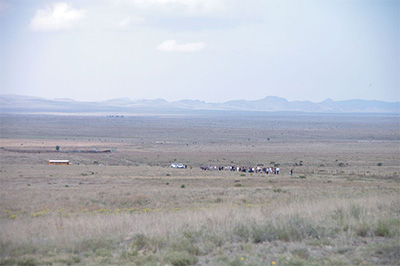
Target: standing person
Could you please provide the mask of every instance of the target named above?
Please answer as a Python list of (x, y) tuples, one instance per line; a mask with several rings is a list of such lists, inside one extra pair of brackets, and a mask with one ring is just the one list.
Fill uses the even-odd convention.
[(290, 170), (290, 174), (292, 177), (293, 173), (293, 169)]
[(276, 169), (276, 174), (279, 175), (280, 168), (278, 166)]

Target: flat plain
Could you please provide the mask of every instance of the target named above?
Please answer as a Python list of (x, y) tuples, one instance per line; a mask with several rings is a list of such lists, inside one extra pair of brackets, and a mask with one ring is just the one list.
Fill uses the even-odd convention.
[[(0, 173), (1, 178), (0, 225), (1, 265), (122, 265), (126, 264), (141, 265), (400, 265), (400, 119), (398, 115), (376, 114), (327, 114), (199, 111), (188, 114), (143, 115), (133, 116), (23, 115), (1, 114)], [(227, 171), (201, 170), (200, 166), (234, 166), (249, 167), (280, 167), (280, 175)], [(46, 165), (48, 159), (68, 159), (72, 165)], [(187, 164), (187, 169), (173, 169), (168, 166), (172, 163)]]

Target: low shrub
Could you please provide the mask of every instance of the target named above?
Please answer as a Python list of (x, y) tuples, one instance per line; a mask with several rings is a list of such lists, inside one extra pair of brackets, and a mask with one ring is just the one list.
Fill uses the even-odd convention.
[(37, 264), (34, 258), (26, 258), (19, 260), (17, 263), (17, 265), (24, 266), (32, 266), (37, 265)]
[(390, 235), (390, 230), (388, 225), (387, 222), (380, 220), (377, 225), (377, 226), (375, 230), (375, 235), (378, 236), (385, 237)]
[(215, 199), (215, 203), (222, 203), (224, 200), (223, 199), (218, 197), (218, 198)]
[(242, 224), (234, 227), (233, 232), (234, 236), (240, 241), (244, 241), (245, 242), (249, 241), (251, 234), (249, 227)]
[(375, 246), (374, 248), (374, 252), (375, 254), (379, 259), (381, 265), (398, 265), (398, 264), (400, 260), (400, 244), (397, 240), (386, 243), (381, 243)]
[(353, 205), (355, 204), (351, 205), (350, 209), (350, 213), (351, 217), (355, 218), (356, 220), (360, 220), (365, 213), (366, 212), (365, 208), (360, 207), (362, 206), (357, 205)]
[(187, 251), (172, 251), (174, 252), (170, 252), (165, 255), (165, 260), (175, 266), (180, 266), (195, 265), (198, 261), (197, 257), (188, 253)]
[(137, 234), (139, 235), (135, 235), (132, 239), (129, 248), (129, 254), (135, 256), (139, 254), (144, 254), (152, 252), (156, 251), (155, 250), (155, 248), (152, 242), (149, 238), (142, 234)]
[(196, 256), (205, 254), (206, 253), (202, 251), (197, 243), (190, 238), (182, 237), (182, 238), (176, 241), (171, 244), (171, 249), (175, 252), (186, 252), (192, 255)]
[(287, 241), (301, 241), (308, 238), (318, 238), (321, 236), (325, 235), (325, 228), (319, 227), (314, 226), (311, 221), (301, 217), (296, 216), (285, 222), (276, 225), (268, 222), (264, 224), (258, 225), (253, 225), (251, 229), (251, 238), (254, 243), (260, 243), (266, 241), (278, 240)]
[(99, 253), (100, 254), (105, 254), (107, 250), (111, 252), (114, 248), (114, 244), (113, 240), (109, 239), (86, 239), (88, 240), (84, 240), (74, 247), (73, 253), (77, 254), (82, 253), (90, 254), (92, 253), (97, 254), (98, 251)]
[(361, 236), (359, 237), (364, 237), (368, 236), (369, 230), (370, 230), (370, 226), (366, 223), (362, 222), (364, 223), (360, 223), (356, 226), (355, 231), (356, 235)]
[(305, 248), (301, 248), (299, 249), (295, 249), (292, 251), (290, 252), (294, 255), (302, 259), (306, 259), (309, 258), (309, 253), (307, 249)]

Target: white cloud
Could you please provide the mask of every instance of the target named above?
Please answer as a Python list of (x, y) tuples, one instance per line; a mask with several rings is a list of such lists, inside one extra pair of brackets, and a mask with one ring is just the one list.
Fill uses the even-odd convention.
[(190, 43), (179, 44), (174, 40), (166, 40), (157, 46), (157, 50), (167, 52), (195, 52), (203, 50), (205, 48), (205, 44), (204, 42)]
[(131, 23), (131, 18), (128, 17), (124, 19), (120, 21), (119, 21), (118, 25), (120, 26), (118, 27), (124, 28), (128, 27)]
[(175, 15), (206, 15), (215, 14), (219, 13), (223, 11), (224, 3), (225, 0), (122, 0), (118, 2), (123, 4), (136, 8), (134, 9), (150, 10), (166, 14), (171, 13)]
[(54, 3), (50, 6), (48, 6), (44, 9), (37, 10), (35, 15), (32, 20), (29, 26), (32, 30), (37, 31), (59, 31), (72, 29), (76, 24), (84, 18), (86, 11), (82, 10), (73, 9), (70, 4), (61, 2), (59, 3)]
[(139, 25), (143, 23), (145, 21), (144, 18), (140, 17), (125, 17), (125, 18), (118, 21), (117, 21), (116, 25), (118, 29), (128, 29), (135, 25)]
[(158, 28), (163, 28), (181, 31), (194, 31), (211, 29), (230, 28), (245, 24), (259, 23), (263, 21), (266, 10), (268, 10), (267, 5), (270, 1), (260, 0), (232, 1), (233, 0), (117, 0), (107, 0), (110, 6), (117, 13), (127, 12), (131, 16), (138, 16), (144, 18), (142, 25)]

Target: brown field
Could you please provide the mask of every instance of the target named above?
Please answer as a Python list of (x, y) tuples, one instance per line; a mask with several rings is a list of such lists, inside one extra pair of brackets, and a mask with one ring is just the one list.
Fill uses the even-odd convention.
[[(186, 115), (128, 116), (121, 118), (94, 116), (12, 115), (1, 114), (0, 163), (1, 200), (0, 205), (0, 264), (5, 265), (229, 265), (400, 265), (400, 117), (395, 115), (344, 115), (211, 112), (195, 112)], [(221, 171), (202, 171), (199, 167), (205, 165), (257, 166), (280, 166), (281, 174), (275, 175)], [(46, 165), (47, 159), (69, 159), (72, 165), (66, 166)], [(168, 166), (174, 162), (186, 164), (188, 169), (172, 169)], [(87, 153), (93, 150), (111, 150), (111, 153)], [(55, 152), (55, 146), (60, 146), (60, 152)], [(290, 169), (294, 169), (294, 176), (289, 175)]]

